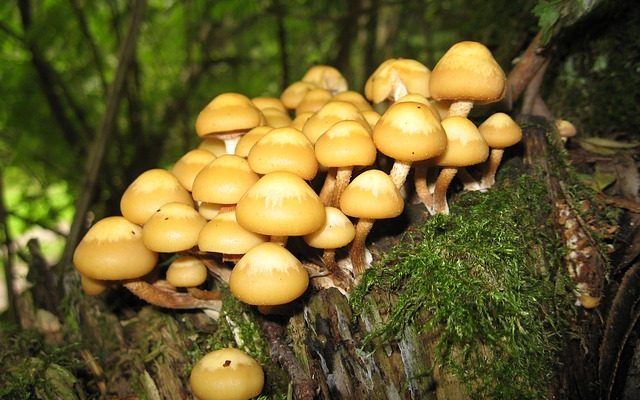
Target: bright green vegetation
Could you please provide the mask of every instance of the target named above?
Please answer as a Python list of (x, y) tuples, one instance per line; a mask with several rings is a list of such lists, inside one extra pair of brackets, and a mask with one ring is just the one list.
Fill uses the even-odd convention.
[(364, 309), (368, 292), (375, 291), (397, 294), (397, 302), (391, 308), (387, 320), (370, 338), (377, 336), (389, 341), (399, 336), (405, 326), (412, 325), (423, 331), (435, 332), (438, 336), (436, 359), (466, 384), (468, 393), (475, 399), (502, 398), (535, 399), (544, 398), (549, 384), (553, 378), (567, 310), (571, 309), (563, 276), (558, 241), (547, 234), (552, 231), (549, 217), (551, 208), (544, 185), (527, 176), (521, 176), (508, 181), (501, 188), (482, 193), (467, 193), (460, 196), (452, 208), (450, 216), (439, 215), (426, 221), (423, 225), (406, 234), (400, 245), (391, 250), (383, 260), (367, 272), (353, 294), (354, 309)]

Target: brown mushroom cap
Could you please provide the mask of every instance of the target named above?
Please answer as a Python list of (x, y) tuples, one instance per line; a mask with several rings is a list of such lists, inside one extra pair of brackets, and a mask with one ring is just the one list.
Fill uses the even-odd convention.
[(249, 231), (238, 224), (234, 210), (228, 212), (223, 212), (207, 223), (201, 231), (198, 241), (198, 246), (201, 251), (214, 252), (231, 255), (244, 254), (259, 244), (267, 241), (268, 237)]
[(188, 191), (192, 190), (193, 181), (197, 175), (202, 169), (216, 158), (216, 156), (207, 150), (201, 149), (194, 149), (183, 155), (174, 165), (171, 169), (171, 172)]
[(193, 393), (199, 400), (247, 400), (258, 396), (264, 387), (264, 373), (259, 363), (243, 351), (233, 348), (225, 348), (207, 354), (194, 365), (189, 380), (190, 386)]
[(142, 239), (142, 228), (120, 216), (103, 218), (91, 227), (75, 249), (73, 262), (77, 270), (82, 274), (90, 278), (100, 280), (116, 280), (140, 278), (152, 271), (156, 264), (158, 257), (157, 253), (144, 246)]
[(323, 134), (320, 136), (315, 145), (315, 153), (316, 157), (321, 164), (326, 167), (337, 167), (360, 166), (372, 165), (375, 161), (377, 152), (369, 131), (361, 123), (351, 120), (345, 120), (336, 123)]
[(197, 244), (200, 231), (206, 223), (206, 219), (197, 212), (193, 207), (180, 203), (168, 203), (159, 208), (147, 221), (143, 227), (142, 232), (143, 242), (147, 248), (157, 252), (166, 252), (164, 253), (185, 251), (192, 248)]
[(159, 208), (165, 204), (172, 202), (179, 202), (187, 205), (192, 206), (193, 202), (190, 194), (180, 183), (178, 179), (168, 171), (161, 169), (152, 169), (144, 172), (133, 181), (125, 191), (121, 199), (120, 205), (121, 213), (127, 220), (140, 225), (144, 224), (151, 215)]
[(192, 256), (183, 256), (174, 260), (169, 266), (166, 272), (166, 279), (168, 283), (175, 287), (196, 287), (206, 282), (208, 276), (208, 272), (207, 268), (201, 260)]
[(499, 112), (492, 115), (481, 124), (478, 129), (489, 146), (491, 148), (503, 149), (517, 144), (522, 138), (522, 131), (518, 124), (507, 114)]
[(498, 101), (504, 96), (506, 78), (504, 72), (493, 57), (489, 49), (481, 43), (469, 41), (464, 41), (455, 44), (445, 53), (431, 72), (430, 83), (431, 96), (436, 100), (468, 101), (478, 103), (488, 103)]
[(259, 176), (250, 168), (247, 160), (239, 156), (233, 155), (223, 155), (212, 162), (203, 169), (196, 177), (193, 184), (192, 191), (193, 198), (199, 201), (204, 202), (222, 204), (235, 204), (254, 183), (258, 181)]
[(382, 116), (374, 128), (372, 135), (374, 143), (380, 152), (397, 160), (412, 162), (432, 158), (442, 153), (447, 145), (446, 135), (437, 117), (435, 117), (429, 106), (414, 102), (399, 102), (391, 105)]
[(264, 117), (258, 108), (254, 105), (249, 98), (241, 94), (235, 93), (224, 93), (214, 98), (199, 114), (196, 121), (196, 131), (198, 136), (202, 137), (215, 134), (219, 134), (242, 131), (246, 131), (264, 123)]
[(232, 294), (242, 302), (253, 305), (279, 305), (289, 303), (299, 297), (306, 291), (309, 281), (308, 274), (298, 259), (285, 248), (275, 243), (267, 242), (258, 245), (247, 252), (238, 262), (233, 269), (229, 281), (229, 286)]
[(311, 247), (323, 249), (336, 249), (347, 245), (355, 238), (355, 229), (352, 222), (349, 219), (342, 211), (334, 207), (325, 207), (325, 211), (326, 217), (325, 222), (320, 229), (308, 235), (305, 235), (303, 239)]
[(278, 171), (284, 171), (293, 173), (301, 177), (306, 180), (310, 180), (314, 178), (318, 170), (318, 163), (314, 154), (314, 147), (305, 136), (297, 129), (287, 127), (273, 129), (257, 141), (251, 149), (247, 158), (248, 163), (252, 170), (259, 174), (265, 174)]
[(448, 142), (446, 150), (439, 156), (430, 161), (432, 164), (445, 167), (464, 167), (474, 165), (483, 162), (488, 158), (489, 152), (489, 148), (486, 142), (474, 124), (465, 117), (455, 116), (443, 119), (441, 123), (446, 133)]
[(401, 194), (394, 184), (389, 175), (379, 170), (368, 170), (357, 176), (347, 187), (340, 198), (340, 209), (347, 215), (353, 217), (371, 219), (379, 219), (392, 218), (401, 214), (404, 208), (404, 201)]
[(324, 222), (325, 217), (324, 206), (312, 188), (301, 177), (289, 172), (272, 172), (264, 176), (248, 190), (236, 206), (236, 217), (239, 224), (248, 230), (265, 235), (280, 236), (301, 236), (316, 231)]

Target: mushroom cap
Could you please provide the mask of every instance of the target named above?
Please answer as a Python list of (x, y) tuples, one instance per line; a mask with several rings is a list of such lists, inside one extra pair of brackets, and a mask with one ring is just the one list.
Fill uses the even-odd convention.
[(303, 237), (304, 241), (311, 247), (325, 249), (336, 249), (347, 245), (355, 238), (355, 229), (352, 222), (349, 219), (340, 209), (333, 207), (325, 207), (325, 213), (326, 215), (325, 222), (320, 229), (310, 234)]
[(236, 146), (235, 151), (235, 155), (237, 155), (246, 158), (254, 144), (261, 138), (274, 128), (270, 126), (260, 126), (255, 128), (254, 128), (241, 137)]
[(265, 118), (266, 125), (276, 128), (285, 127), (290, 125), (292, 121), (287, 112), (276, 108), (266, 108), (262, 111)]
[(374, 71), (365, 84), (365, 96), (375, 104), (379, 103), (388, 98), (393, 98), (406, 93), (415, 93), (420, 94), (426, 97), (430, 97), (429, 86), (429, 80), (430, 72), (428, 68), (418, 61), (411, 59), (399, 59), (393, 58), (385, 61)]
[(364, 166), (371, 165), (376, 161), (377, 151), (370, 134), (369, 130), (360, 123), (352, 120), (345, 120), (336, 123), (323, 134), (320, 136), (315, 145), (315, 156), (320, 164), (326, 167), (335, 167)]
[(367, 101), (363, 95), (355, 91), (349, 90), (335, 95), (332, 100), (343, 101), (351, 103), (357, 107), (359, 111), (363, 112), (364, 111), (373, 110), (371, 104)]
[(326, 132), (333, 125), (338, 122), (346, 120), (352, 120), (357, 121), (367, 128), (368, 124), (356, 106), (351, 103), (343, 101), (336, 101), (332, 100), (326, 104), (307, 120), (302, 130), (305, 136), (314, 144), (322, 134)]
[(308, 274), (298, 259), (285, 248), (275, 243), (267, 242), (258, 245), (247, 252), (237, 263), (232, 270), (229, 281), (229, 286), (232, 294), (242, 302), (253, 305), (279, 305), (289, 303), (302, 295), (307, 289), (309, 282)]
[(577, 130), (573, 123), (567, 120), (560, 119), (556, 119), (555, 124), (557, 130), (559, 134), (562, 138), (568, 138), (576, 136)]
[(295, 117), (292, 121), (290, 125), (290, 127), (297, 129), (301, 131), (302, 131), (304, 125), (308, 120), (312, 115), (313, 117), (314, 112), (304, 112), (300, 113), (297, 113)]
[(248, 230), (265, 235), (284, 236), (301, 236), (316, 231), (324, 222), (325, 217), (324, 206), (312, 188), (301, 177), (289, 172), (273, 172), (265, 175), (249, 189), (236, 206), (236, 217), (239, 224)]
[(324, 106), (328, 102), (332, 99), (332, 95), (330, 91), (322, 88), (313, 88), (306, 93), (296, 108), (296, 115), (301, 113), (308, 112), (315, 112)]
[(257, 245), (268, 240), (267, 236), (261, 235), (250, 231), (240, 226), (237, 222), (235, 211), (223, 212), (207, 223), (201, 231), (198, 241), (198, 246), (201, 251), (214, 252), (225, 254), (244, 254)]
[(209, 151), (217, 157), (226, 154), (226, 146), (224, 140), (216, 137), (207, 137), (202, 140), (198, 147), (200, 149)]
[(241, 94), (235, 93), (223, 93), (214, 98), (199, 114), (196, 121), (196, 131), (199, 137), (204, 137), (209, 135), (222, 134), (231, 132), (246, 131), (264, 123), (264, 118), (259, 109), (253, 104), (249, 98)]
[(214, 160), (215, 160), (216, 156), (207, 150), (201, 149), (194, 149), (183, 155), (173, 166), (170, 171), (175, 176), (185, 189), (191, 192), (193, 183), (198, 173), (207, 165)]
[(169, 284), (175, 287), (196, 287), (206, 282), (208, 276), (208, 272), (207, 268), (201, 260), (192, 256), (183, 256), (174, 260), (169, 266), (166, 272), (166, 279)]
[(147, 221), (143, 227), (142, 232), (142, 237), (144, 245), (148, 248), (154, 251), (167, 253), (185, 251), (192, 248), (197, 244), (200, 231), (206, 223), (206, 219), (197, 212), (193, 207), (180, 203), (168, 203), (159, 208)]
[(198, 207), (198, 213), (202, 216), (208, 221), (216, 217), (219, 213), (222, 206), (221, 204), (203, 202), (199, 202)]
[(247, 158), (249, 165), (253, 171), (259, 174), (265, 174), (278, 171), (285, 171), (293, 173), (301, 177), (306, 180), (310, 180), (314, 178), (318, 170), (318, 162), (315, 157), (313, 146), (304, 134), (295, 128), (286, 127), (284, 128), (275, 128), (258, 140), (251, 149)]
[(260, 96), (258, 97), (251, 98), (251, 102), (261, 111), (268, 108), (275, 108), (280, 110), (283, 112), (287, 112), (287, 109), (279, 98), (275, 97)]
[(370, 110), (366, 111), (362, 111), (361, 113), (369, 125), (370, 128), (373, 129), (381, 117), (381, 116), (377, 111), (373, 110)]
[(258, 181), (259, 177), (249, 166), (247, 160), (239, 156), (233, 155), (223, 155), (206, 166), (196, 177), (193, 184), (192, 191), (193, 198), (199, 201), (211, 203), (224, 204), (236, 204), (244, 194), (254, 183)]
[(315, 84), (309, 82), (297, 81), (288, 86), (283, 92), (280, 98), (284, 106), (288, 109), (292, 110), (297, 109), (303, 99), (308, 92), (313, 89), (318, 88)]
[(463, 41), (453, 45), (442, 57), (432, 71), (430, 79), (430, 90), (432, 98), (436, 100), (470, 101), (477, 103), (488, 103), (499, 101), (504, 95), (506, 79), (504, 72), (496, 61), (488, 48), (481, 43), (469, 41)]
[(478, 128), (479, 132), (480, 132), (490, 148), (503, 149), (517, 144), (522, 138), (522, 131), (519, 125), (507, 114), (499, 112), (492, 115), (483, 122)]
[(100, 280), (116, 280), (140, 278), (153, 270), (156, 264), (158, 257), (157, 253), (147, 248), (142, 242), (142, 228), (120, 216), (103, 218), (90, 228), (76, 248), (73, 257), (73, 262), (77, 270), (82, 274), (90, 278)]
[(194, 365), (189, 380), (190, 386), (193, 393), (199, 400), (248, 400), (259, 395), (264, 385), (264, 373), (259, 363), (243, 351), (235, 348), (223, 348), (207, 354)]
[(371, 219), (379, 219), (392, 218), (401, 214), (404, 208), (404, 201), (401, 194), (394, 184), (389, 175), (382, 171), (373, 169), (365, 171), (352, 180), (345, 189), (340, 199), (340, 208), (344, 214), (353, 217)]
[(109, 286), (109, 281), (94, 279), (87, 276), (83, 274), (80, 274), (80, 280), (83, 291), (86, 295), (91, 296), (97, 296), (104, 292)]
[(414, 93), (410, 93), (396, 100), (396, 103), (405, 102), (414, 102), (424, 104), (429, 107), (435, 117), (439, 121), (442, 119), (440, 115), (440, 111), (434, 106), (433, 102), (428, 99), (422, 95)]
[(446, 133), (448, 142), (446, 150), (439, 156), (430, 161), (432, 164), (445, 167), (464, 167), (478, 164), (485, 161), (488, 157), (489, 153), (489, 148), (486, 142), (474, 124), (465, 117), (455, 116), (443, 119), (441, 123)]
[(412, 162), (432, 158), (442, 153), (447, 145), (447, 139), (439, 120), (434, 115), (430, 107), (420, 103), (412, 102), (399, 102), (391, 105), (383, 115), (373, 129), (372, 138), (378, 150), (384, 154), (397, 160)]
[(302, 79), (303, 82), (309, 82), (314, 84), (319, 87), (326, 89), (333, 93), (333, 94), (346, 91), (348, 87), (346, 80), (339, 70), (331, 66), (325, 65), (315, 65), (306, 72)]
[(140, 225), (144, 224), (155, 211), (165, 204), (172, 202), (179, 202), (191, 206), (194, 204), (190, 194), (182, 185), (176, 177), (168, 171), (161, 169), (152, 169), (144, 172), (135, 179), (125, 191), (121, 199), (120, 205), (121, 213), (127, 220)]

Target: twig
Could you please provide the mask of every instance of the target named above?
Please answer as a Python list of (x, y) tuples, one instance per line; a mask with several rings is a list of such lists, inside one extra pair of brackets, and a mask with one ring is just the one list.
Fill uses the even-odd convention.
[(533, 39), (524, 53), (516, 65), (508, 75), (506, 86), (506, 93), (503, 102), (505, 103), (508, 110), (512, 110), (514, 105), (522, 93), (529, 84), (539, 70), (547, 60), (544, 49), (540, 47), (540, 43), (541, 33), (538, 33)]
[(315, 389), (317, 385), (307, 373), (301, 367), (292, 351), (286, 345), (283, 341), (284, 332), (282, 327), (277, 323), (270, 321), (264, 321), (262, 324), (262, 330), (270, 346), (270, 352), (271, 358), (274, 362), (278, 362), (288, 373), (294, 388), (294, 398), (298, 400), (313, 400), (315, 397)]
[[(106, 111), (95, 139), (91, 146), (83, 181), (80, 187), (80, 195), (77, 200), (75, 206), (76, 211), (60, 263), (59, 278), (61, 282), (66, 275), (75, 277), (75, 274), (64, 274), (71, 264), (73, 252), (83, 229), (85, 218), (95, 191), (97, 179), (101, 169), (108, 141), (113, 131), (118, 109), (122, 96), (127, 73), (132, 61), (136, 46), (138, 34), (143, 21), (144, 12), (146, 7), (146, 0), (137, 0), (134, 4), (128, 33), (120, 49), (119, 62), (114, 80), (111, 86), (107, 103)], [(75, 287), (76, 282), (70, 283)]]
[(10, 321), (17, 322), (18, 320), (18, 309), (15, 300), (15, 293), (13, 285), (13, 263), (15, 255), (14, 245), (8, 224), (8, 215), (5, 204), (4, 187), (4, 174), (0, 174), (0, 224), (3, 228), (3, 232), (4, 240), (2, 244), (5, 249), (4, 256), (5, 262), (4, 267), (8, 306), (8, 316)]

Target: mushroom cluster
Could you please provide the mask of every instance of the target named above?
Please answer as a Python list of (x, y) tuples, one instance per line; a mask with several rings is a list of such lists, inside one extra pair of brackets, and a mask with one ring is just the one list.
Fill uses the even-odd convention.
[[(127, 188), (121, 199), (121, 216), (108, 217), (93, 225), (79, 244), (73, 258), (86, 294), (98, 295), (115, 280), (152, 305), (171, 308), (201, 308), (220, 311), (220, 292), (210, 289), (212, 278), (225, 283), (240, 301), (266, 309), (296, 301), (312, 282), (321, 288), (328, 284), (347, 291), (368, 266), (365, 241), (376, 220), (398, 217), (404, 210), (407, 178), (413, 168), (415, 193), (429, 214), (448, 213), (447, 191), (457, 173), (467, 188), (486, 189), (492, 186), (505, 148), (520, 141), (521, 129), (508, 115), (497, 112), (477, 127), (467, 116), (473, 105), (499, 101), (505, 93), (505, 75), (487, 48), (478, 42), (455, 43), (431, 71), (417, 60), (393, 58), (382, 63), (366, 82), (363, 94), (349, 90), (345, 79), (337, 69), (319, 64), (284, 90), (280, 97), (258, 97), (251, 99), (239, 93), (218, 94), (198, 115), (195, 128), (201, 144), (178, 159), (170, 170), (154, 169), (144, 172)], [(157, 267), (160, 252), (172, 261), (166, 270)], [(349, 247), (348, 257), (337, 261), (336, 253)], [(309, 261), (321, 250), (321, 266)], [(302, 237), (289, 246), (289, 237)], [(477, 179), (466, 169), (475, 167)], [(427, 182), (427, 176), (437, 177), (433, 183)]]

